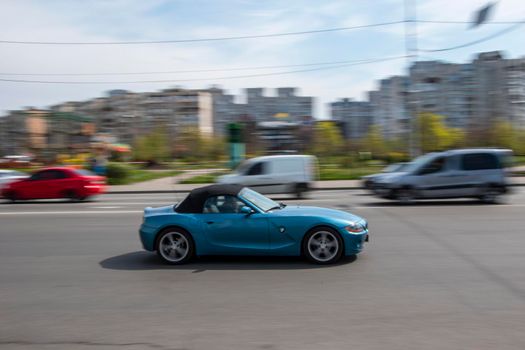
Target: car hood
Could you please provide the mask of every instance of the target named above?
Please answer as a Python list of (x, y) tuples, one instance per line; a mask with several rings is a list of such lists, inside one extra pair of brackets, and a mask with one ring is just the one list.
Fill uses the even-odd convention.
[(177, 213), (174, 210), (174, 205), (167, 205), (169, 206), (155, 207), (157, 208), (150, 207), (146, 207), (144, 210), (144, 216), (148, 217), (149, 216), (161, 215), (166, 214), (173, 214)]
[(12, 182), (10, 183), (21, 180), (28, 178), (29, 177), (25, 175), (21, 175), (19, 176), (14, 176), (4, 177), (0, 179), (0, 182), (5, 183)]
[(377, 174), (372, 174), (364, 176), (361, 177), (361, 179), (365, 180), (370, 179), (372, 180), (382, 176), (383, 175), (385, 174), (383, 173), (375, 173)]
[(364, 220), (364, 219), (356, 215), (344, 211), (326, 208), (317, 207), (309, 206), (287, 206), (281, 209), (272, 211), (273, 214), (281, 216), (314, 216), (325, 217), (347, 221), (354, 222), (359, 222)]
[(398, 180), (398, 179), (408, 173), (404, 172), (392, 172), (390, 173), (386, 173), (375, 179), (382, 182), (394, 182)]
[(216, 178), (216, 182), (225, 184), (236, 183), (238, 179), (239, 174), (233, 173), (229, 174), (222, 175)]

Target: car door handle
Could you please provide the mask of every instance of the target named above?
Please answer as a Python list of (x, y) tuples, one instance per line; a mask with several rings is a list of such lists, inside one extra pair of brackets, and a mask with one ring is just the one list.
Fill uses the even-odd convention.
[(208, 221), (205, 223), (209, 224), (213, 224), (215, 222), (213, 221)]

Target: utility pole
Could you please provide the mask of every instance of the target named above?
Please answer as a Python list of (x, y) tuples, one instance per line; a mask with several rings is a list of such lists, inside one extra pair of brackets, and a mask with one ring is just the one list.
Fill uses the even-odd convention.
[(417, 17), (416, 0), (404, 0), (405, 40), (405, 45), (407, 68), (407, 76), (408, 82), (407, 87), (405, 104), (409, 118), (408, 137), (409, 147), (408, 152), (411, 158), (416, 157), (419, 153), (419, 145), (417, 131), (418, 107), (416, 91), (413, 86), (410, 74), (410, 68), (417, 59), (417, 55), (418, 51), (417, 47)]

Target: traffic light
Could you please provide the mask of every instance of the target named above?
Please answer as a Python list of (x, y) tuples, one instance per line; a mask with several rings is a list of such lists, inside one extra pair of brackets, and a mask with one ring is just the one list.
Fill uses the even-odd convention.
[(242, 125), (238, 123), (229, 123), (227, 129), (228, 127), (228, 142), (231, 143), (241, 143), (243, 142), (242, 131)]

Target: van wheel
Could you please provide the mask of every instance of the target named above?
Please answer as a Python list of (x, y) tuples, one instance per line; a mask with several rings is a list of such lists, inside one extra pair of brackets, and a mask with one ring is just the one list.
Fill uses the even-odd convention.
[(482, 187), (481, 194), (479, 197), (480, 201), (487, 204), (493, 204), (498, 202), (501, 194), (501, 190), (498, 188), (494, 186), (487, 186), (483, 188)]
[(299, 183), (295, 185), (295, 190), (294, 190), (296, 198), (299, 199), (301, 199), (305, 197), (305, 194), (308, 190), (308, 185), (304, 183)]
[(395, 193), (395, 198), (402, 204), (410, 204), (414, 202), (415, 198), (415, 193), (413, 189), (409, 188), (400, 188), (402, 189), (398, 189)]

